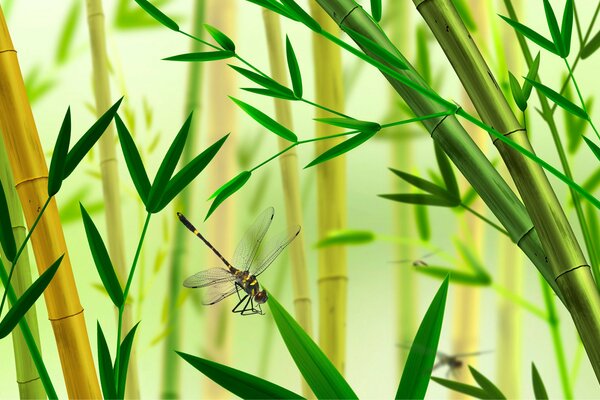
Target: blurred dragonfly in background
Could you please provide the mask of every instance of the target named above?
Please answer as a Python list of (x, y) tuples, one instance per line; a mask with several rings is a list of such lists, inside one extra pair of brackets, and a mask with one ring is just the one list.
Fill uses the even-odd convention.
[[(465, 361), (464, 359), (493, 352), (491, 350), (452, 354), (448, 354), (438, 350), (435, 352), (436, 356), (436, 361), (433, 366), (432, 372), (443, 368), (447, 367), (446, 377), (452, 375), (456, 375), (459, 370), (465, 366)], [(415, 350), (427, 354), (432, 354), (433, 350), (419, 345), (399, 344), (398, 346), (411, 351), (414, 346)]]
[(274, 217), (274, 207), (269, 207), (260, 214), (243, 236), (236, 249), (231, 263), (222, 256), (220, 252), (205, 239), (183, 214), (177, 213), (180, 221), (199, 238), (218, 256), (225, 266), (213, 268), (196, 273), (184, 280), (183, 285), (189, 288), (207, 288), (203, 300), (203, 304), (212, 305), (236, 293), (239, 301), (231, 311), (243, 315), (264, 314), (260, 305), (267, 301), (268, 297), (266, 290), (261, 290), (257, 278), (262, 273), (269, 267), (276, 258), (300, 232), (300, 226), (295, 227), (291, 232), (284, 232), (269, 241), (266, 249), (259, 258), (258, 253), (259, 247)]
[(433, 251), (435, 252), (431, 252), (424, 255), (418, 259), (405, 259), (391, 262), (401, 264), (405, 263), (409, 263), (410, 262), (412, 266), (419, 267), (423, 267), (428, 265), (426, 261), (424, 261), (425, 259), (430, 257), (440, 252), (438, 251)]

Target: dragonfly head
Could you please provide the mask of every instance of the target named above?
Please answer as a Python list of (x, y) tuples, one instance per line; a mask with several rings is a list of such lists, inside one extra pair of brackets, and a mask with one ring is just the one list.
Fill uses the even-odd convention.
[(259, 304), (263, 304), (264, 303), (268, 300), (268, 296), (266, 291), (264, 290), (257, 292), (254, 298), (254, 301)]

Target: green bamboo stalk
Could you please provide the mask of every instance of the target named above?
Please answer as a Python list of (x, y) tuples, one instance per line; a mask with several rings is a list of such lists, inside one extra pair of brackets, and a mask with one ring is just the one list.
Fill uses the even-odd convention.
[[(128, 274), (125, 258), (123, 227), (117, 158), (114, 126), (112, 122), (99, 140), (99, 160), (102, 182), (109, 253), (118, 277), (122, 285)], [(106, 47), (105, 21), (102, 0), (87, 0), (87, 16), (91, 47), (94, 90), (97, 116), (101, 116), (112, 104), (109, 77), (109, 65)], [(136, 351), (134, 346), (131, 351), (127, 376), (126, 397), (132, 399), (140, 398)], [(123, 316), (122, 335), (126, 334), (132, 327), (131, 306), (126, 304)]]
[[(598, 379), (600, 379), (600, 348), (596, 345), (600, 340), (600, 296), (593, 280), (590, 269), (558, 200), (541, 166), (498, 140), (494, 142), (510, 172), (535, 226), (539, 232), (541, 241), (549, 259), (553, 274), (563, 294), (566, 306), (573, 318)], [(414, 0), (416, 6), (430, 27), (454, 68), (484, 122), (501, 132), (526, 149), (533, 152), (524, 128), (520, 124), (502, 93), (451, 2), (444, 0)]]
[[(341, 374), (345, 373), (347, 286), (348, 282), (346, 254), (345, 246), (331, 246), (319, 250), (319, 271), (318, 275), (319, 297), (319, 345)], [(317, 166), (317, 187), (318, 235), (322, 238), (330, 231), (343, 229), (346, 224), (346, 174), (345, 157), (341, 156)], [(343, 76), (341, 62), (341, 50), (318, 35), (313, 34), (313, 54), (316, 102), (339, 112), (344, 109)], [(336, 26), (318, 6), (311, 0), (310, 7), (313, 18), (327, 30), (337, 30)], [(316, 150), (319, 155), (344, 139), (335, 139), (316, 142)], [(316, 123), (316, 136), (324, 136), (332, 133), (337, 129), (329, 125)], [(331, 114), (319, 108), (316, 112), (316, 118), (330, 117)]]
[[(179, 221), (174, 220), (175, 226), (171, 258), (169, 266), (168, 315), (168, 324), (170, 330), (164, 344), (163, 353), (164, 358), (161, 388), (161, 398), (168, 399), (180, 398), (180, 359), (174, 351), (180, 347), (181, 337), (181, 332), (180, 328), (181, 318), (177, 302), (179, 298), (183, 280), (182, 273), (188, 257), (189, 236), (185, 230), (180, 228)], [(195, 148), (198, 141), (198, 133), (202, 68), (202, 63), (190, 63), (188, 72), (187, 95), (184, 110), (185, 115), (194, 110), (194, 116), (189, 137), (183, 151), (181, 165), (187, 165), (195, 155)], [(192, 34), (197, 37), (202, 37), (205, 6), (205, 0), (195, 0), (194, 5)], [(192, 198), (192, 190), (188, 188), (181, 192), (175, 201), (175, 209), (186, 215), (190, 215), (190, 205)], [(201, 51), (202, 45), (197, 41), (191, 41), (191, 52)]]
[[(21, 399), (42, 399), (47, 396), (23, 333), (21, 329), (15, 329), (12, 334), (15, 359), (16, 375)], [(4, 143), (0, 139), (0, 181), (3, 183), (11, 221), (13, 225), (12, 229), (17, 247), (21, 246), (26, 236), (26, 229), (18, 196), (14, 188), (14, 182)], [(14, 289), (15, 294), (20, 297), (31, 284), (31, 269), (28, 252), (24, 251), (19, 258), (11, 280), (11, 285)], [(24, 317), (36, 346), (41, 354), (36, 308), (34, 305)], [(0, 249), (0, 255), (3, 265), (8, 268), (11, 264)]]
[[(308, 284), (308, 272), (306, 263), (304, 237), (301, 231), (289, 248), (292, 271), (292, 281), (295, 315), (297, 321), (307, 334), (312, 335), (312, 315), (310, 294)], [(287, 152), (285, 157), (279, 157), (283, 190), (285, 198), (287, 225), (291, 230), (295, 226), (302, 225), (302, 217), (301, 198), (299, 180), (297, 150), (294, 148)], [(284, 48), (282, 44), (280, 20), (278, 15), (264, 8), (263, 15), (267, 39), (272, 76), (276, 81), (287, 87), (288, 82)], [(277, 121), (292, 130), (292, 116), (290, 103), (281, 99), (274, 99)], [(302, 378), (302, 392), (304, 397), (314, 397), (307, 383)], [(286, 139), (278, 138), (278, 148), (283, 151), (289, 144)]]

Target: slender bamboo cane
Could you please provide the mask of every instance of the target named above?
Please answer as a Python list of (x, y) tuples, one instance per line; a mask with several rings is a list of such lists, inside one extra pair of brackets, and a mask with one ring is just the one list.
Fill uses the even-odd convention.
[[(177, 225), (174, 235), (171, 258), (169, 267), (168, 324), (170, 331), (165, 341), (164, 348), (164, 358), (162, 379), (161, 398), (168, 399), (180, 398), (179, 359), (175, 351), (179, 348), (181, 333), (180, 327), (181, 319), (177, 302), (179, 298), (182, 285), (182, 272), (186, 263), (190, 236), (184, 229), (180, 229), (179, 221), (174, 220)], [(187, 94), (184, 112), (187, 116), (192, 110), (195, 114), (188, 140), (184, 149), (181, 161), (182, 165), (187, 165), (195, 155), (195, 149), (198, 138), (199, 117), (202, 70), (202, 63), (191, 63), (188, 72)], [(195, 0), (194, 5), (192, 34), (197, 37), (202, 36), (204, 18), (205, 0)], [(189, 187), (181, 193), (176, 200), (175, 205), (176, 210), (188, 216), (192, 197), (192, 191)], [(191, 41), (191, 52), (201, 51), (202, 44), (197, 41)]]
[[(69, 398), (100, 398), (101, 396), (83, 313), (74, 279), (55, 200), (52, 199), (31, 238), (39, 272), (41, 273), (64, 253), (64, 258), (54, 278), (44, 293), (48, 312), (54, 331)], [(17, 190), (27, 223), (32, 224), (47, 198), (47, 168), (23, 81), (16, 54), (0, 7), (0, 126), (10, 161)]]
[[(346, 249), (342, 246), (331, 246), (319, 250), (319, 276), (318, 280), (319, 292), (319, 346), (343, 375), (345, 369), (347, 290), (348, 279), (347, 272)], [(323, 238), (329, 231), (343, 229), (346, 224), (346, 174), (345, 157), (339, 157), (317, 166), (317, 183), (318, 235)], [(337, 111), (342, 111), (344, 107), (343, 86), (340, 49), (317, 35), (313, 35), (313, 55), (314, 63), (316, 103), (324, 105)], [(318, 6), (315, 2), (310, 1), (312, 17), (327, 30), (337, 30), (335, 24)], [(343, 140), (344, 139), (321, 141), (316, 143), (317, 154), (322, 153)], [(325, 124), (316, 124), (316, 136), (325, 136), (336, 132), (336, 128)], [(316, 118), (332, 116), (319, 108), (316, 112)]]
[[(296, 320), (308, 334), (312, 336), (312, 323), (311, 302), (308, 284), (308, 274), (304, 249), (304, 236), (301, 231), (289, 248), (292, 270), (292, 281)], [(302, 225), (302, 215), (297, 153), (295, 148), (279, 158), (283, 190), (285, 198), (287, 223), (290, 229), (298, 225)], [(281, 38), (281, 29), (279, 16), (265, 8), (263, 14), (267, 38), (272, 76), (277, 82), (287, 86), (288, 82), (285, 61), (285, 55)], [(277, 121), (292, 130), (292, 118), (290, 102), (279, 99), (274, 99)], [(304, 397), (313, 396), (306, 382), (302, 379), (302, 388)], [(280, 151), (289, 146), (287, 139), (279, 138), (278, 143)]]
[[(590, 269), (558, 200), (541, 166), (496, 139), (494, 142), (505, 162), (537, 230), (550, 262), (554, 277), (563, 294), (565, 303), (573, 318), (598, 379), (600, 380), (600, 348), (596, 345), (600, 340), (600, 296), (593, 280)], [(415, 0), (416, 6), (430, 27), (454, 68), (484, 122), (506, 135), (526, 149), (533, 151), (525, 130), (520, 124), (507, 102), (451, 2), (444, 0)]]
[[(21, 399), (44, 399), (46, 394), (36, 367), (32, 358), (21, 329), (15, 329), (12, 334), (16, 368), (16, 375)], [(17, 193), (14, 187), (14, 181), (3, 141), (0, 139), (0, 181), (3, 183), (12, 224), (12, 228), (17, 247), (22, 244), (26, 236), (26, 228), (23, 221), (22, 212)], [(28, 251), (24, 251), (19, 258), (12, 277), (11, 285), (19, 298), (32, 282)], [(37, 347), (41, 352), (36, 308), (34, 305), (25, 317)], [(0, 250), (0, 256), (5, 267), (9, 267), (11, 264)]]
[[(122, 215), (117, 158), (116, 158), (114, 126), (112, 122), (99, 140), (99, 159), (104, 201), (109, 253), (121, 284), (126, 280), (128, 274), (125, 258)], [(101, 116), (103, 112), (111, 106), (111, 100), (109, 76), (109, 65), (106, 47), (105, 21), (102, 0), (87, 0), (87, 16), (91, 47), (94, 90), (97, 116)], [(130, 399), (140, 398), (135, 345), (131, 352), (127, 376), (126, 397)], [(124, 309), (122, 329), (122, 338), (126, 335), (132, 327), (131, 305), (126, 304)]]

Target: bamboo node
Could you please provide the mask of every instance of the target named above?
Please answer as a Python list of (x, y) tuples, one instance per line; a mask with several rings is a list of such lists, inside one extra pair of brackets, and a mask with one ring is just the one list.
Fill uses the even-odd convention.
[(555, 277), (555, 281), (558, 281), (559, 278), (564, 275), (574, 271), (580, 268), (585, 267), (590, 268), (590, 266), (586, 264), (581, 264), (583, 265), (580, 265), (565, 271), (561, 273), (557, 276)]
[(531, 228), (526, 231), (516, 242), (517, 246), (520, 247), (521, 247), (521, 242), (527, 235), (533, 231), (534, 231), (535, 228), (532, 223), (532, 225)]
[[(520, 127), (518, 128), (503, 134), (504, 137), (507, 137), (512, 134), (521, 131), (526, 132), (526, 129), (522, 127)], [(496, 137), (493, 140), (494, 143), (500, 139)]]
[(37, 380), (40, 380), (40, 378), (39, 376), (25, 381), (21, 381), (17, 380), (17, 383), (20, 385), (22, 385), (30, 383)]
[(358, 4), (349, 11), (340, 19), (339, 26), (342, 27), (345, 20), (352, 12), (358, 8), (363, 8)]
[(306, 302), (311, 302), (311, 299), (308, 297), (299, 297), (294, 299), (293, 298), (293, 303)]
[(83, 313), (84, 309), (82, 308), (81, 310), (75, 313), (65, 316), (58, 318), (50, 318), (49, 316), (49, 320), (53, 322), (62, 320), (73, 317), (75, 316)]
[(316, 282), (320, 283), (324, 281), (331, 280), (348, 280), (348, 277), (345, 275), (329, 275), (331, 276), (322, 277), (318, 278), (318, 281)]
[(0, 50), (0, 55), (1, 53), (10, 52), (14, 52), (16, 55), (17, 51), (14, 49), (6, 49), (4, 50)]
[(446, 114), (448, 115), (444, 115), (442, 118), (434, 127), (430, 132), (430, 135), (433, 139), (433, 136), (437, 128), (442, 125), (442, 123), (451, 115), (455, 115), (453, 114)]
[(25, 178), (17, 182), (15, 182), (15, 188), (18, 188), (19, 186), (20, 185), (27, 182), (31, 182), (40, 179), (46, 179), (49, 177), (46, 175), (42, 175), (40, 176)]

